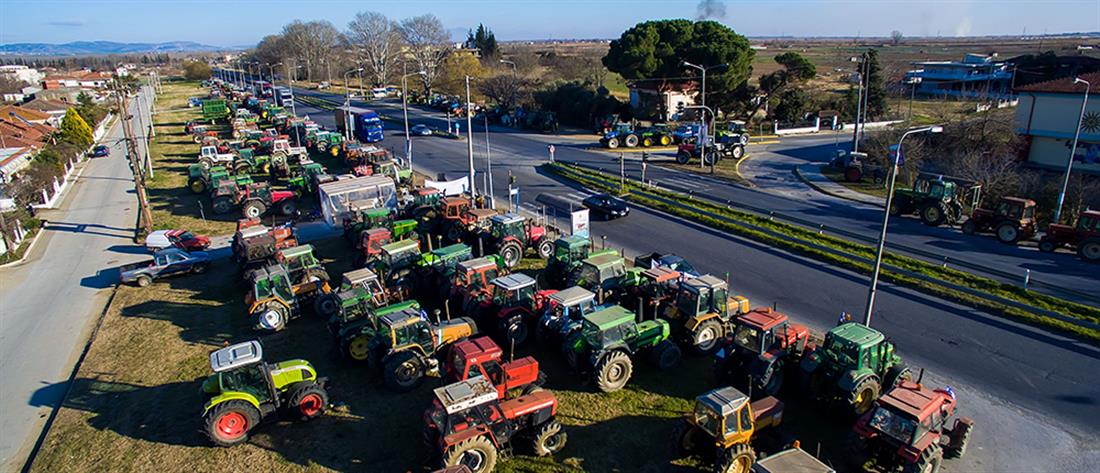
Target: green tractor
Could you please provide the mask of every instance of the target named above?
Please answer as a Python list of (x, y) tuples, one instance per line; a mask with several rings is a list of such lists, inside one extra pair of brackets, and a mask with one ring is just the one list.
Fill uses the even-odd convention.
[(415, 240), (401, 240), (382, 246), (380, 255), (374, 263), (374, 270), (383, 280), (387, 288), (402, 288), (410, 290), (414, 285), (414, 271), (417, 263), (423, 258), (419, 248), (419, 242)]
[(330, 278), (327, 271), (313, 253), (314, 248), (307, 244), (279, 250), (276, 256), (276, 260), (285, 267), (292, 282), (296, 285), (319, 281), (327, 282)]
[(232, 167), (236, 175), (249, 174), (270, 175), (271, 167), (271, 156), (265, 155), (256, 155), (254, 151), (249, 147), (238, 149)]
[(980, 197), (980, 186), (963, 187), (955, 182), (938, 178), (932, 179), (926, 176), (920, 176), (915, 182), (912, 188), (896, 188), (890, 207), (890, 215), (895, 216), (909, 215), (916, 213), (924, 224), (935, 227), (945, 224), (953, 225), (959, 222), (964, 215), (965, 211), (964, 205), (975, 208)]
[(370, 343), (378, 329), (378, 320), (388, 314), (408, 309), (419, 312), (421, 306), (414, 300), (407, 301), (379, 307), (375, 305), (376, 301), (371, 292), (361, 287), (357, 287), (338, 293), (340, 310), (327, 322), (338, 351), (344, 358), (357, 363), (368, 363), (370, 352)]
[(635, 267), (627, 267), (625, 258), (614, 252), (601, 253), (587, 258), (580, 262), (569, 275), (567, 279), (567, 285), (583, 287), (602, 296), (600, 300), (616, 300), (630, 288), (638, 286), (642, 281), (641, 273), (645, 270)]
[(287, 181), (287, 187), (292, 190), (300, 197), (308, 195), (315, 195), (320, 184), (333, 181), (335, 177), (328, 174), (324, 167), (319, 163), (310, 161), (306, 162), (302, 162), (292, 170), (291, 176)]
[(453, 280), (459, 263), (473, 259), (471, 246), (460, 243), (451, 245), (436, 249), (430, 252), (423, 254), (421, 260), (417, 262), (416, 268), (417, 272), (415, 280), (420, 283), (417, 287), (416, 297), (423, 297), (432, 298), (449, 296), (449, 286)]
[(859, 416), (868, 411), (881, 394), (894, 388), (901, 382), (912, 378), (912, 374), (896, 353), (894, 344), (878, 331), (864, 325), (852, 322), (845, 322), (827, 332), (823, 344), (819, 347), (807, 347), (800, 364), (804, 392), (820, 400), (839, 402), (845, 405), (852, 414)]
[(541, 286), (549, 288), (565, 288), (568, 276), (580, 266), (582, 261), (589, 257), (607, 253), (611, 254), (618, 253), (613, 248), (592, 251), (592, 243), (589, 238), (572, 235), (560, 236), (554, 243), (553, 251), (545, 269), (541, 274)]
[(200, 164), (193, 164), (188, 166), (188, 189), (195, 194), (202, 194), (217, 188), (219, 183), (223, 181), (233, 180), (239, 186), (246, 186), (254, 182), (250, 175), (245, 173), (244, 174), (230, 175), (226, 167), (220, 166), (214, 166), (209, 168), (205, 168)]
[(327, 131), (319, 131), (311, 136), (307, 136), (307, 144), (311, 146), (315, 151), (321, 154), (328, 154), (334, 157), (340, 157), (343, 152), (344, 136), (339, 133)]
[(430, 324), (417, 308), (407, 307), (377, 318), (378, 327), (369, 344), (369, 362), (372, 369), (381, 369), (386, 387), (396, 392), (406, 392), (419, 386), (426, 375), (440, 376), (440, 358), (447, 353), (453, 344), (478, 333), (477, 325), (473, 320), (465, 317)]
[(258, 341), (248, 341), (214, 351), (210, 356), (210, 365), (214, 374), (206, 378), (201, 386), (206, 400), (204, 408), (204, 431), (215, 445), (227, 447), (246, 442), (250, 433), (262, 420), (279, 411), (302, 420), (309, 420), (322, 416), (329, 403), (326, 378), (319, 378), (313, 366), (307, 361), (298, 359), (269, 364), (263, 361), (262, 347)]
[(670, 325), (664, 320), (651, 320), (636, 322), (635, 314), (620, 306), (613, 305), (584, 316), (580, 330), (567, 338), (563, 346), (563, 350), (570, 365), (580, 372), (591, 372), (599, 391), (612, 392), (622, 389), (632, 376), (634, 355), (647, 352), (654, 364), (661, 369), (670, 369), (680, 361), (681, 351), (670, 339)]
[(672, 135), (672, 131), (667, 124), (659, 123), (639, 130), (640, 143), (642, 147), (661, 146), (668, 146), (672, 144), (673, 140)]

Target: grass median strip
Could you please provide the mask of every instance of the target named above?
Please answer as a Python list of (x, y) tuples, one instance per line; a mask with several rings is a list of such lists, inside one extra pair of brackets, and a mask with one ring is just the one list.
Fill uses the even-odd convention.
[[(812, 230), (772, 220), (765, 217), (690, 198), (684, 194), (658, 189), (649, 189), (630, 182), (621, 190), (618, 178), (601, 172), (558, 163), (544, 165), (548, 171), (586, 186), (607, 192), (622, 193), (625, 199), (758, 241), (865, 274), (870, 274), (870, 264), (860, 260), (874, 258), (874, 248), (832, 236), (819, 234)], [(1022, 288), (893, 253), (887, 253), (883, 259), (886, 264), (945, 282), (1091, 323), (1100, 323), (1100, 309), (1029, 291)], [(893, 283), (918, 289), (932, 295), (1047, 328), (1055, 329), (1093, 342), (1100, 342), (1100, 331), (1022, 309), (995, 302), (951, 288), (884, 269), (881, 278)], [(793, 241), (712, 217), (716, 215), (791, 236)], [(814, 248), (811, 244), (833, 249), (851, 256), (846, 257)], [(678, 205), (669, 205), (668, 200)]]

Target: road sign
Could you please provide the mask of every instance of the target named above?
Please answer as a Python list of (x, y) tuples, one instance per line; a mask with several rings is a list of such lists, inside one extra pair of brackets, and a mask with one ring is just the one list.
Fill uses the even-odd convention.
[(575, 236), (585, 237), (585, 238), (589, 237), (589, 209), (583, 208), (571, 212), (571, 234)]
[(904, 153), (900, 151), (898, 145), (894, 144), (889, 146), (889, 160), (894, 161), (896, 166), (900, 166), (904, 164)]
[(555, 147), (553, 144), (549, 144), (551, 145), (548, 145), (549, 158), (552, 163), (555, 161)]

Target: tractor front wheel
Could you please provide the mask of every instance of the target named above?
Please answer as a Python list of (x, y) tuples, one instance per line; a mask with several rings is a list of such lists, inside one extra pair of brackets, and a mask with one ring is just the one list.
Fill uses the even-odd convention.
[(385, 363), (384, 372), (384, 381), (387, 388), (399, 392), (408, 392), (417, 387), (422, 383), (426, 368), (423, 360), (419, 357), (417, 353), (410, 351), (404, 351), (396, 354)]
[(784, 379), (783, 362), (780, 360), (776, 360), (768, 365), (760, 375), (755, 380), (757, 390), (764, 393), (768, 396), (776, 396), (782, 388)]
[(601, 359), (596, 366), (596, 384), (600, 391), (607, 393), (617, 391), (623, 388), (632, 376), (632, 361), (628, 355), (621, 351), (615, 351)]
[(848, 395), (848, 403), (852, 413), (857, 416), (862, 415), (872, 408), (875, 400), (879, 397), (881, 388), (880, 384), (875, 378), (868, 376), (857, 384), (853, 390)]
[(641, 145), (644, 147), (651, 147), (654, 143), (653, 144), (653, 139), (650, 137), (646, 137), (641, 140)]
[(920, 457), (915, 462), (905, 465), (904, 473), (937, 473), (940, 469), (943, 459), (943, 451), (939, 444), (932, 443), (922, 451)]
[(691, 154), (686, 151), (678, 151), (676, 158), (677, 163), (683, 165), (687, 164), (691, 158)]
[(656, 345), (651, 351), (652, 361), (657, 368), (663, 370), (668, 370), (677, 365), (683, 356), (678, 346), (670, 340), (664, 340)]
[(205, 432), (212, 442), (218, 446), (227, 447), (233, 446), (247, 441), (249, 433), (260, 421), (260, 413), (252, 404), (242, 400), (230, 400), (218, 404), (208, 411), (204, 418)]
[(484, 436), (479, 436), (462, 441), (444, 451), (443, 460), (444, 466), (465, 466), (473, 473), (485, 473), (493, 471), (498, 458), (498, 452), (495, 446)]
[(264, 330), (279, 331), (284, 329), (289, 318), (289, 311), (287, 307), (277, 302), (268, 302), (255, 315), (256, 320), (254, 325), (258, 328)]
[(976, 234), (978, 229), (976, 222), (972, 219), (968, 219), (963, 223), (961, 227), (961, 231), (965, 234), (970, 235)]
[(706, 439), (700, 437), (700, 431), (692, 424), (685, 419), (683, 419), (678, 422), (676, 427), (673, 432), (672, 442), (674, 458), (681, 458), (696, 453), (701, 445), (705, 444)]
[(619, 142), (618, 138), (611, 138), (606, 141), (606, 146), (610, 149), (616, 149), (618, 148), (620, 143)]
[(722, 452), (720, 457), (716, 462), (716, 467), (715, 471), (718, 473), (749, 473), (755, 461), (756, 457), (754, 450), (747, 444), (737, 444)]
[(289, 198), (284, 200), (279, 203), (279, 211), (281, 215), (286, 216), (291, 216), (295, 214), (298, 210), (296, 202), (291, 198)]
[(243, 205), (242, 210), (242, 215), (246, 218), (260, 218), (266, 211), (266, 205), (262, 202), (258, 200), (250, 200)]
[(548, 238), (544, 238), (538, 242), (537, 246), (537, 250), (538, 256), (542, 259), (548, 259), (552, 256), (553, 252), (553, 247), (554, 243)]
[(191, 192), (195, 194), (203, 194), (206, 190), (206, 185), (205, 181), (201, 178), (196, 177), (190, 179), (188, 186)]
[(671, 144), (672, 140), (670, 136), (666, 135), (662, 135), (659, 140), (660, 145), (664, 146), (668, 146)]
[(219, 197), (213, 201), (212, 205), (213, 209), (216, 214), (226, 214), (231, 210), (233, 206), (232, 202), (229, 198), (225, 197)]
[(1010, 222), (1005, 222), (998, 226), (996, 230), (996, 235), (999, 242), (1006, 244), (1015, 245), (1019, 240), (1021, 235), (1020, 230), (1017, 226)]
[(307, 421), (323, 415), (328, 405), (328, 395), (326, 390), (321, 386), (312, 382), (306, 382), (293, 389), (289, 398), (289, 407), (295, 411), (295, 413), (301, 421)]
[(333, 292), (328, 294), (324, 294), (316, 298), (314, 302), (314, 312), (325, 320), (329, 319), (339, 311), (340, 306), (338, 297)]
[(1057, 249), (1058, 245), (1051, 240), (1047, 239), (1042, 239), (1039, 243), (1038, 247), (1040, 251), (1048, 253), (1053, 252)]
[(517, 241), (506, 241), (501, 247), (499, 253), (505, 265), (509, 268), (513, 268), (517, 266), (522, 258), (523, 252), (522, 246)]
[(717, 350), (718, 342), (723, 333), (722, 328), (718, 321), (711, 319), (703, 322), (692, 331), (691, 336), (691, 350), (693, 354), (700, 356), (704, 356), (712, 354)]
[(941, 202), (937, 202), (926, 204), (920, 211), (920, 216), (921, 220), (925, 225), (937, 227), (943, 224), (947, 218), (947, 213), (945, 205)]
[(1079, 244), (1078, 249), (1078, 254), (1081, 259), (1087, 262), (1094, 263), (1100, 262), (1100, 239), (1090, 239)]
[(551, 420), (538, 427), (533, 440), (533, 450), (536, 456), (548, 456), (556, 453), (563, 449), (566, 443), (568, 436), (562, 429), (561, 424), (555, 420)]
[(501, 321), (500, 333), (509, 341), (516, 346), (519, 346), (526, 342), (529, 336), (529, 330), (527, 324), (519, 314), (506, 320)]
[(733, 159), (740, 159), (745, 155), (745, 151), (743, 146), (736, 145), (732, 147), (730, 152)]

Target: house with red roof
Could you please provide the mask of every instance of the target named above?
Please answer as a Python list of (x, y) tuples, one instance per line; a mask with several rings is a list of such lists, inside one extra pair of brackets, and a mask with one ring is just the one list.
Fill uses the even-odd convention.
[[(1064, 172), (1071, 154), (1074, 137), (1080, 120), (1080, 134), (1076, 150), (1073, 154), (1073, 171), (1100, 175), (1100, 72), (1080, 75), (1080, 79), (1089, 83), (1091, 87), (1070, 77), (1032, 84), (1014, 89), (1019, 97), (1014, 126), (1017, 134), (1024, 138), (1025, 144), (1024, 155), (1028, 164), (1032, 166), (1053, 171)], [(1082, 115), (1082, 104), (1086, 106)], [(1086, 90), (1089, 90), (1086, 104)]]

